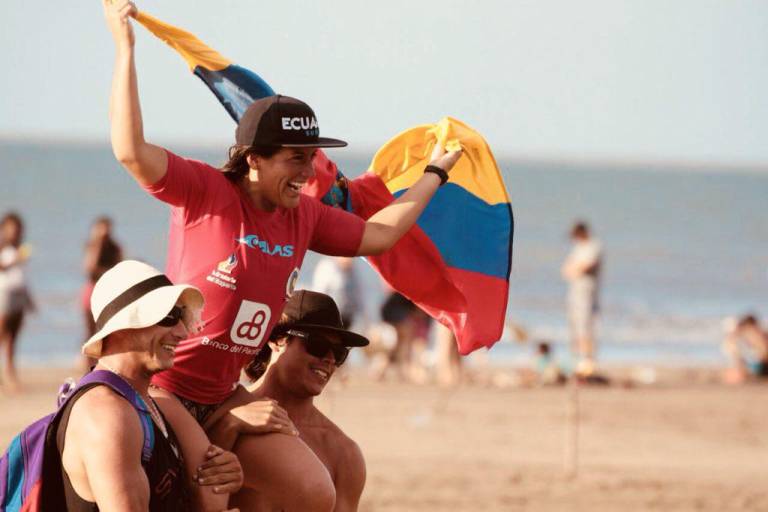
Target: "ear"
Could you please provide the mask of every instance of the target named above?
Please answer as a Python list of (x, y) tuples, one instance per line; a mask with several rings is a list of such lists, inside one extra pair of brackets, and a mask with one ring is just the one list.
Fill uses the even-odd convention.
[(251, 153), (246, 156), (246, 160), (248, 164), (251, 169), (258, 169), (258, 162), (259, 156), (253, 153)]
[(286, 337), (281, 337), (274, 340), (268, 341), (268, 345), (273, 352), (278, 352), (282, 351), (287, 344)]

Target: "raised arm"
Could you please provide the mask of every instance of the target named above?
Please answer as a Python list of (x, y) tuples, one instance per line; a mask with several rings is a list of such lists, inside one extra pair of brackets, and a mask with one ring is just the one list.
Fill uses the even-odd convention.
[[(381, 254), (389, 249), (411, 228), (425, 208), (441, 183), (440, 177), (433, 173), (425, 173), (409, 190), (396, 200), (370, 217), (366, 222), (361, 243), (356, 255), (361, 256)], [(449, 172), (462, 154), (460, 150), (446, 153), (443, 147), (437, 145), (433, 152), (430, 164)]]
[(163, 148), (147, 143), (144, 138), (142, 117), (140, 105), (134, 56), (135, 39), (130, 18), (135, 16), (137, 12), (136, 6), (132, 2), (125, 0), (103, 0), (105, 17), (115, 43), (115, 64), (110, 101), (111, 142), (115, 157), (132, 176), (142, 185), (150, 185), (156, 183), (165, 175), (167, 168), (167, 154)]

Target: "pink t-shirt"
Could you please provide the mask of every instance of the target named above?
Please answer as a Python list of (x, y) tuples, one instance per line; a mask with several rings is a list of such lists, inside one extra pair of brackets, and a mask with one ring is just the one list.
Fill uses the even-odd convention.
[(160, 181), (146, 189), (150, 194), (172, 206), (166, 275), (174, 282), (192, 284), (201, 290), (205, 298), (202, 333), (193, 338), (183, 341), (177, 349), (173, 368), (155, 376), (152, 383), (193, 401), (208, 404), (224, 401), (236, 387), (242, 367), (257, 353), (280, 316), (297, 280), (305, 253), (309, 249), (325, 254), (350, 256), (356, 253), (362, 239), (364, 220), (344, 211), (326, 206), (314, 198), (302, 194), (298, 207), (267, 212), (255, 208), (246, 196), (218, 170), (202, 162), (184, 159), (168, 152), (168, 171)]

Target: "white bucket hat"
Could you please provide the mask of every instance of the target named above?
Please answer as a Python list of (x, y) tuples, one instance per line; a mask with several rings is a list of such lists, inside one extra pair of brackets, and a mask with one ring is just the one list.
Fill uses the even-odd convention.
[(185, 308), (184, 321), (190, 331), (194, 329), (204, 302), (202, 294), (196, 287), (182, 284), (176, 286), (162, 273), (148, 264), (132, 260), (125, 260), (104, 273), (95, 284), (91, 298), (91, 311), (96, 323), (96, 333), (83, 344), (82, 353), (93, 358), (100, 357), (102, 349), (102, 340), (111, 333), (126, 329), (139, 329), (154, 325), (164, 318), (180, 299)]

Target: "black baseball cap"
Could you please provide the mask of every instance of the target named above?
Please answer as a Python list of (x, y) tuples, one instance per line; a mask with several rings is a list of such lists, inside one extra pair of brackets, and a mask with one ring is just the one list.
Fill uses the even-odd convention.
[[(335, 334), (343, 346), (354, 347), (368, 346), (369, 340), (363, 336), (349, 331), (344, 328), (339, 310), (335, 302), (330, 296), (317, 292), (306, 290), (297, 290), (290, 297), (283, 311), (284, 315), (288, 317), (288, 322), (282, 323), (275, 327), (275, 334), (281, 335), (290, 330), (305, 330), (309, 332), (326, 332)], [(337, 342), (336, 337), (328, 338), (328, 342)]]
[(249, 146), (256, 145), (287, 147), (341, 147), (348, 146), (346, 142), (341, 140), (319, 136), (319, 126), (314, 112), (306, 103), (291, 97), (280, 95), (274, 95), (254, 101), (248, 108), (241, 118), (236, 131), (236, 144)]

